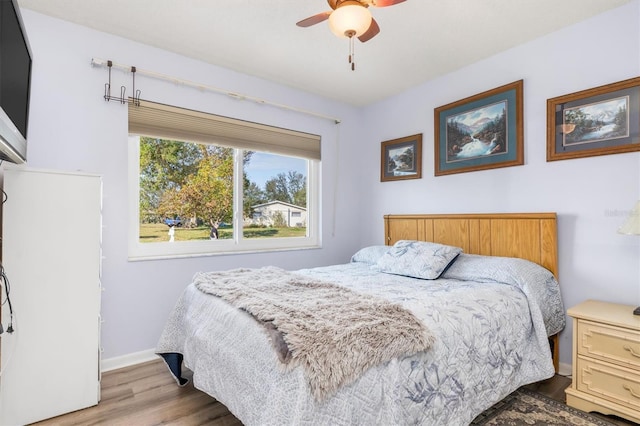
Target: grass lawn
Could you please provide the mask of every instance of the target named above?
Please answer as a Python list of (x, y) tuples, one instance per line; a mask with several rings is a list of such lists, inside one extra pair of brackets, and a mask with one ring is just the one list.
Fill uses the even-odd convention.
[[(244, 228), (243, 235), (244, 238), (271, 238), (294, 237), (304, 237), (306, 234), (306, 228), (291, 227), (273, 228)], [(164, 242), (169, 241), (169, 227), (164, 224), (140, 224), (140, 242)], [(185, 228), (179, 227), (175, 228), (174, 240), (179, 241), (202, 240), (209, 240), (210, 227), (201, 226), (196, 228)], [(218, 231), (220, 239), (229, 239), (233, 238), (233, 228), (220, 228)]]

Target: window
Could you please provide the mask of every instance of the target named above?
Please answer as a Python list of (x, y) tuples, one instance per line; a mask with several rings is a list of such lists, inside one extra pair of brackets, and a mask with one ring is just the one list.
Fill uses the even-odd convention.
[(319, 246), (319, 174), (320, 138), (316, 136), (143, 101), (141, 107), (129, 106), (129, 162), (130, 194), (129, 259), (140, 259), (202, 255), (221, 253), (289, 249)]

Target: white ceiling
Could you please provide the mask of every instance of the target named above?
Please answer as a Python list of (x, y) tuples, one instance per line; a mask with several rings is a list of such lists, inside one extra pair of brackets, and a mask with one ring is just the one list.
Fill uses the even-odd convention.
[(269, 80), (357, 106), (367, 105), (512, 47), (621, 5), (632, 0), (410, 0), (387, 8), (370, 8), (381, 29), (381, 33), (368, 42), (355, 44), (356, 71), (351, 71), (348, 62), (348, 41), (332, 35), (326, 21), (308, 28), (296, 27), (296, 21), (330, 9), (325, 0), (34, 0), (18, 0), (20, 6), (29, 9), (237, 71)]

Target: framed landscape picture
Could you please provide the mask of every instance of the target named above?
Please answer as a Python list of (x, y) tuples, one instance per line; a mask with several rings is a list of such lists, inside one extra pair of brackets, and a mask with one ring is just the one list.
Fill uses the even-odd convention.
[(435, 176), (520, 165), (524, 164), (523, 139), (523, 80), (514, 82), (440, 107), (435, 109)]
[(558, 97), (547, 100), (547, 161), (551, 161), (628, 152), (640, 150), (640, 77), (630, 79)]
[(421, 178), (422, 144), (422, 133), (414, 135), (392, 140), (382, 142), (381, 147), (381, 182), (387, 181), (411, 179), (417, 179)]

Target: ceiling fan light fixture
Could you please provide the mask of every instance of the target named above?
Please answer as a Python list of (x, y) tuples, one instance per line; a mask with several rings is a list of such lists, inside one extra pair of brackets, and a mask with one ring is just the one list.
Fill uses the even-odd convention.
[(369, 10), (357, 2), (346, 2), (334, 10), (329, 17), (329, 26), (331, 30), (336, 36), (346, 38), (358, 37), (363, 34), (369, 29), (372, 20), (372, 16)]

